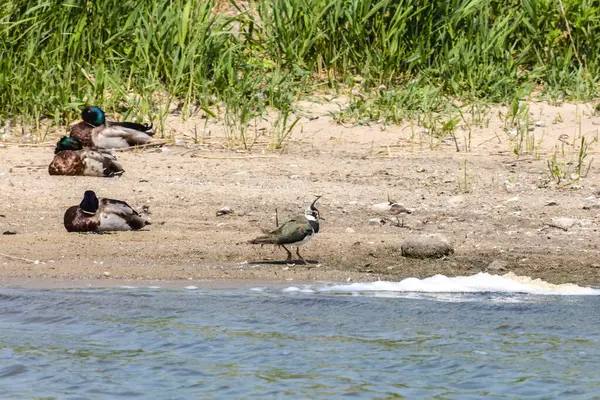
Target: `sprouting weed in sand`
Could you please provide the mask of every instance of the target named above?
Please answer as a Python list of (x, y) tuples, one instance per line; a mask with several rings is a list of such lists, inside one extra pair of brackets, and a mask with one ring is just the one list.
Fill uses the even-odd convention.
[(459, 169), (458, 174), (458, 191), (460, 192), (467, 193), (471, 191), (471, 186), (469, 183), (469, 178), (467, 168), (467, 160), (466, 159), (460, 161)]
[(553, 117), (552, 123), (555, 124), (561, 123), (563, 122), (563, 118), (560, 112), (559, 113), (558, 112), (554, 118)]
[(288, 120), (292, 114), (290, 109), (284, 109), (278, 115), (272, 128), (271, 139), (270, 147), (275, 150), (279, 150), (284, 151), (286, 142), (291, 138), (292, 131), (301, 118), (296, 116), (292, 123), (288, 123)]
[(598, 142), (596, 136), (589, 142), (584, 135), (578, 141), (573, 152), (565, 153), (564, 144), (561, 147), (561, 159), (558, 158), (558, 151), (556, 150), (547, 162), (547, 166), (550, 177), (559, 184), (566, 179), (575, 180), (587, 177), (591, 168), (593, 157), (587, 162), (589, 151), (591, 146)]
[(588, 154), (589, 146), (597, 141), (595, 137), (590, 144), (590, 142), (586, 142), (585, 136), (581, 136), (581, 141), (578, 153), (577, 162), (576, 166), (575, 171), (577, 175), (584, 178), (587, 177), (593, 161), (593, 158), (591, 158), (586, 168), (585, 164)]
[(557, 184), (560, 184), (563, 179), (567, 176), (566, 165), (564, 161), (559, 161), (556, 156), (556, 153), (554, 153), (551, 158), (551, 159), (547, 161), (547, 165), (550, 177), (555, 180)]
[(454, 142), (455, 146), (457, 152), (460, 152), (460, 148), (455, 134), (456, 127), (458, 126), (459, 118), (451, 118), (451, 119), (444, 121), (442, 121), (440, 130), (441, 132), (444, 136), (449, 135), (451, 136)]
[(535, 136), (533, 132), (533, 126), (531, 126), (529, 104), (525, 102), (520, 102), (516, 96), (512, 101), (504, 120), (504, 128), (509, 137), (509, 142), (512, 152), (518, 157), (524, 154), (530, 154), (534, 151), (536, 146), (535, 141)]

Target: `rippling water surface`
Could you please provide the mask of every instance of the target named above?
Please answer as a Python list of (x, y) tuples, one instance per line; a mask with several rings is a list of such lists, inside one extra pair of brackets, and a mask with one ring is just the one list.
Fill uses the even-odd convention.
[(0, 289), (0, 393), (2, 398), (172, 398), (402, 398), (546, 398), (585, 399), (600, 397), (600, 297), (596, 295), (547, 295), (481, 290), (468, 293), (417, 293), (395, 287), (379, 288), (372, 284), (292, 286), (264, 285), (259, 287), (170, 289), (166, 288), (56, 289)]

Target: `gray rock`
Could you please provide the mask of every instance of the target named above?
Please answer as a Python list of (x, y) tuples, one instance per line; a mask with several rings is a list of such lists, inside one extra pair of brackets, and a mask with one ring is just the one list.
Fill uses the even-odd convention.
[(600, 205), (597, 198), (594, 196), (590, 196), (584, 199), (585, 204), (583, 208), (583, 209), (587, 210), (598, 209), (600, 208)]
[(233, 211), (229, 206), (225, 206), (218, 210), (217, 210), (216, 214), (217, 218), (219, 216), (230, 214), (234, 212)]
[(453, 207), (465, 202), (465, 197), (461, 195), (457, 195), (459, 196), (454, 196), (448, 199), (447, 202), (448, 205)]
[(592, 225), (592, 221), (584, 219), (579, 219), (567, 217), (553, 217), (547, 225), (561, 229), (567, 231), (575, 226), (584, 227)]
[(448, 255), (454, 253), (454, 249), (447, 239), (440, 235), (431, 235), (427, 236), (417, 236), (406, 239), (401, 246), (401, 250), (402, 256), (410, 258), (417, 258), (421, 259), (430, 258), (440, 258)]
[(553, 217), (549, 225), (566, 231), (574, 226), (577, 222), (577, 220), (573, 218), (565, 217)]
[(502, 260), (498, 259), (496, 259), (487, 266), (487, 271), (494, 272), (502, 272), (507, 270), (508, 263)]

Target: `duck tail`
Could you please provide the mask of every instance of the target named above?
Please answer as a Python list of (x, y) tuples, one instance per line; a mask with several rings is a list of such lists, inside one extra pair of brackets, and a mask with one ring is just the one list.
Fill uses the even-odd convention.
[(114, 176), (118, 176), (123, 175), (124, 171), (120, 163), (119, 164), (116, 160), (106, 157), (103, 160), (103, 172), (104, 176), (110, 177)]
[(137, 230), (142, 229), (144, 226), (152, 224), (149, 221), (142, 217), (138, 215), (134, 216), (129, 217), (131, 218), (126, 218), (127, 223), (133, 230)]
[(149, 124), (142, 124), (131, 122), (111, 122), (110, 125), (131, 129), (142, 132), (149, 136), (153, 136), (154, 133), (152, 124), (148, 125)]

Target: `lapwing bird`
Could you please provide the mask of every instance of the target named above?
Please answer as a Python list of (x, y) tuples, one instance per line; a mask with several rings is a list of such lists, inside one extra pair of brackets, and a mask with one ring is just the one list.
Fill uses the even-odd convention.
[(139, 230), (150, 223), (127, 204), (123, 201), (103, 198), (98, 199), (96, 195), (93, 191), (89, 190), (84, 193), (84, 197), (79, 205), (68, 208), (64, 215), (64, 226), (68, 232), (93, 232), (122, 231)]
[(299, 252), (299, 247), (305, 244), (311, 240), (313, 236), (319, 232), (319, 222), (320, 216), (315, 204), (320, 197), (319, 195), (305, 211), (304, 215), (291, 219), (276, 229), (264, 235), (251, 240), (247, 243), (254, 244), (274, 244), (283, 247), (287, 253), (287, 257), (286, 261), (292, 261), (292, 254), (286, 246), (287, 245), (296, 246), (296, 254), (306, 265), (306, 262)]
[(80, 141), (76, 138), (62, 137), (57, 144), (53, 161), (49, 165), (48, 170), (50, 175), (59, 175), (76, 176), (80, 175), (106, 177), (118, 176), (124, 173), (122, 166), (117, 162), (116, 157), (109, 152), (103, 149), (89, 148), (84, 149)]
[(124, 148), (137, 145), (143, 145), (149, 143), (152, 139), (153, 133), (151, 125), (134, 123), (135, 122), (116, 122), (106, 121), (105, 114), (103, 110), (95, 106), (89, 106), (84, 109), (81, 114), (83, 121), (71, 126), (70, 137), (78, 139), (84, 146), (110, 149), (113, 148)]

